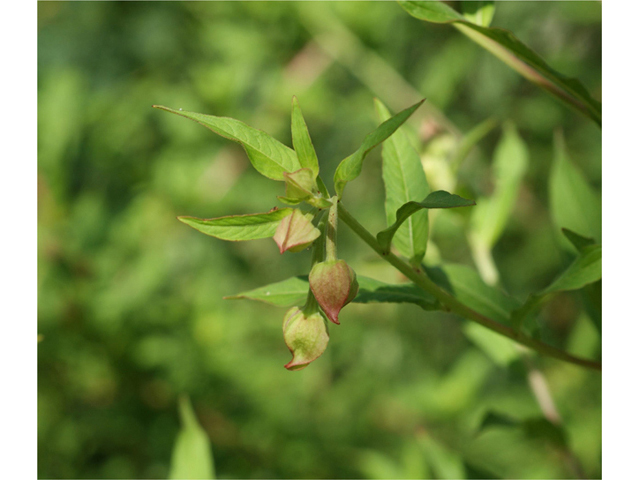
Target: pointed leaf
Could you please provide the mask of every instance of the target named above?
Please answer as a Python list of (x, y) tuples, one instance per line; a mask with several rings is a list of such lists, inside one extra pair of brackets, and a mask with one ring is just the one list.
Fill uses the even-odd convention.
[[(358, 276), (359, 291), (352, 303), (413, 303), (426, 310), (433, 310), (438, 308), (436, 299), (413, 284), (403, 284), (395, 285), (382, 282), (366, 277)], [(235, 295), (226, 297), (224, 299), (248, 299), (261, 301), (276, 306), (286, 307), (304, 303), (309, 289), (308, 279), (302, 275)]]
[(426, 268), (427, 275), (436, 283), (444, 289), (450, 292), (460, 301), (467, 306), (490, 318), (506, 324), (510, 323), (510, 312), (519, 307), (520, 303), (515, 299), (507, 295), (497, 288), (486, 285), (475, 270), (465, 265), (453, 264), (447, 264), (436, 268)]
[(201, 219), (193, 217), (177, 217), (180, 221), (203, 233), (223, 240), (234, 241), (242, 241), (272, 237), (275, 233), (280, 222), (284, 218), (292, 214), (293, 209), (289, 208), (283, 208), (264, 213), (220, 217), (211, 219)]
[(509, 123), (504, 126), (503, 135), (495, 150), (492, 168), (495, 186), (492, 197), (478, 199), (478, 207), (472, 212), (472, 241), (478, 242), (487, 249), (491, 249), (502, 234), (516, 201), (521, 181), (528, 166), (528, 150), (514, 126)]
[(390, 227), (382, 231), (377, 234), (377, 239), (384, 250), (389, 251), (391, 242), (395, 233), (403, 222), (409, 218), (413, 214), (423, 209), (440, 208), (453, 208), (471, 206), (475, 205), (475, 202), (444, 191), (431, 192), (422, 202), (411, 201), (406, 203), (396, 211), (396, 222)]
[(520, 41), (512, 32), (502, 29), (482, 26), (468, 20), (443, 2), (429, 1), (413, 1), (399, 0), (399, 4), (411, 15), (422, 20), (437, 23), (451, 23), (459, 30), (472, 40), (487, 50), (527, 79), (578, 110), (592, 119), (601, 127), (601, 103), (592, 98), (588, 91), (578, 80), (566, 77), (553, 69), (539, 56), (532, 50)]
[(541, 294), (547, 294), (555, 292), (580, 289), (586, 285), (596, 282), (602, 278), (602, 249), (601, 245), (589, 245), (582, 249), (577, 259), (548, 287)]
[(214, 465), (209, 438), (204, 430), (199, 424), (187, 397), (181, 397), (179, 401), (179, 409), (181, 424), (181, 429), (178, 434), (172, 455), (169, 479), (215, 479)]
[[(399, 128), (383, 145), (382, 151), (383, 165), (383, 176), (386, 197), (385, 206), (387, 217), (387, 225), (392, 225), (396, 220), (395, 216), (396, 212), (401, 206), (409, 201), (422, 199), (429, 194), (429, 188), (419, 155), (413, 147), (403, 128)], [(429, 230), (428, 217), (428, 210), (417, 212), (398, 228), (393, 241), (399, 252), (417, 264), (421, 263), (426, 251)], [(381, 101), (376, 99), (375, 104), (380, 120), (385, 121), (390, 118), (390, 113)]]
[[(558, 228), (567, 228), (580, 235), (590, 238), (594, 238), (597, 242), (601, 241), (601, 229), (602, 209), (601, 200), (588, 183), (581, 172), (576, 168), (568, 158), (562, 134), (558, 133), (555, 138), (555, 153), (550, 175), (549, 186), (550, 203), (552, 218)], [(567, 242), (566, 247), (570, 248)]]
[(356, 152), (343, 160), (339, 165), (334, 175), (334, 184), (337, 195), (341, 197), (346, 183), (355, 179), (360, 175), (365, 156), (375, 147), (386, 139), (397, 130), (424, 101), (424, 99), (414, 105), (402, 111), (383, 123), (377, 128), (366, 136), (362, 144)]
[(582, 251), (587, 246), (595, 244), (595, 240), (591, 238), (584, 237), (566, 228), (561, 228), (562, 232), (565, 236), (578, 251)]
[(308, 129), (302, 114), (297, 98), (294, 96), (292, 102), (291, 126), (292, 134), (292, 142), (300, 163), (303, 168), (307, 168), (311, 170), (314, 178), (318, 175), (319, 170), (318, 159), (309, 134)]
[(495, 1), (462, 1), (461, 5), (463, 16), (469, 21), (481, 26), (488, 27), (490, 24), (495, 12)]
[(294, 151), (269, 135), (262, 131), (251, 127), (238, 120), (234, 119), (172, 109), (164, 106), (154, 105), (154, 107), (163, 110), (191, 119), (203, 125), (219, 135), (241, 144), (244, 148), (252, 164), (257, 171), (268, 178), (276, 180), (283, 180), (283, 173), (299, 170), (301, 166)]

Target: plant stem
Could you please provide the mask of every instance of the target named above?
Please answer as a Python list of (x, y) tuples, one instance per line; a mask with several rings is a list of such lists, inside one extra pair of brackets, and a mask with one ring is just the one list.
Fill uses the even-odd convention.
[(487, 317), (461, 303), (458, 299), (441, 288), (425, 275), (422, 270), (415, 269), (392, 253), (385, 253), (373, 235), (368, 231), (339, 203), (338, 208), (339, 218), (380, 256), (411, 280), (420, 288), (437, 298), (446, 309), (481, 325), (495, 332), (511, 339), (540, 353), (561, 360), (595, 370), (601, 371), (601, 363), (576, 357), (564, 351), (524, 335), (510, 327)]
[(332, 205), (329, 210), (326, 229), (326, 261), (333, 261), (337, 260), (337, 238), (338, 216), (338, 200), (336, 196), (331, 199)]

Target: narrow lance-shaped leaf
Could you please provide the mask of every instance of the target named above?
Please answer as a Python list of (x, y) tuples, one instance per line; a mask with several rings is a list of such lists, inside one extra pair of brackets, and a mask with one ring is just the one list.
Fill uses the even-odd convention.
[[(385, 208), (387, 216), (387, 225), (392, 225), (396, 220), (395, 215), (397, 210), (404, 204), (410, 201), (423, 199), (429, 194), (429, 188), (419, 155), (411, 144), (402, 126), (383, 143), (382, 153), (383, 163), (382, 171), (385, 188)], [(425, 254), (429, 231), (428, 210), (417, 212), (398, 228), (393, 241), (399, 252), (416, 264), (420, 264)], [(390, 118), (390, 113), (381, 101), (376, 99), (375, 104), (380, 120), (385, 121)]]
[(602, 279), (602, 249), (601, 245), (591, 245), (583, 248), (578, 257), (553, 283), (542, 292), (542, 294), (547, 294), (560, 291), (576, 290)]
[(205, 431), (199, 424), (188, 398), (182, 396), (179, 401), (179, 409), (181, 424), (181, 429), (178, 434), (172, 455), (169, 479), (214, 479), (215, 475), (213, 458), (209, 439)]
[(310, 169), (313, 173), (314, 179), (318, 174), (319, 170), (318, 159), (309, 134), (307, 126), (302, 114), (297, 98), (294, 95), (292, 103), (291, 125), (293, 146), (302, 167)]
[[(433, 310), (439, 307), (436, 299), (413, 284), (389, 284), (366, 277), (358, 276), (359, 288), (358, 294), (352, 303), (410, 303), (415, 304), (426, 310)], [(304, 302), (308, 294), (309, 286), (307, 277), (299, 276), (235, 295), (226, 297), (224, 299), (248, 299), (255, 300), (281, 307), (286, 307), (300, 304)]]
[(469, 21), (481, 26), (488, 27), (490, 24), (495, 12), (495, 1), (462, 1), (461, 5), (463, 16)]
[[(549, 182), (550, 207), (552, 218), (558, 229), (567, 228), (580, 235), (590, 238), (594, 238), (597, 242), (601, 241), (601, 229), (602, 209), (601, 200), (584, 177), (581, 171), (576, 168), (569, 159), (562, 134), (558, 132), (555, 137), (554, 148), (555, 152)], [(570, 248), (569, 244), (563, 240), (565, 247)]]
[(402, 111), (381, 124), (380, 126), (366, 136), (362, 144), (356, 152), (343, 160), (339, 165), (334, 175), (334, 183), (337, 196), (341, 197), (346, 183), (355, 179), (360, 175), (364, 158), (371, 150), (386, 139), (397, 130), (424, 101), (424, 99), (414, 105)]
[(493, 247), (502, 234), (516, 202), (521, 182), (526, 172), (528, 165), (528, 149), (520, 137), (515, 127), (508, 122), (504, 127), (503, 134), (495, 150), (492, 170), (495, 186), (492, 197), (478, 199), (478, 207), (474, 210), (471, 221), (472, 227), (472, 240), (481, 243), (484, 248), (489, 249)]
[(217, 134), (240, 144), (244, 147), (249, 159), (256, 170), (263, 175), (273, 180), (283, 180), (283, 173), (287, 172), (291, 173), (301, 168), (298, 158), (293, 150), (261, 130), (251, 127), (236, 119), (209, 115), (172, 109), (164, 106), (154, 105), (153, 107), (173, 113), (195, 121), (208, 128)]
[(242, 241), (272, 237), (275, 233), (280, 222), (284, 218), (292, 214), (293, 210), (290, 208), (284, 208), (265, 213), (230, 216), (208, 219), (203, 219), (192, 217), (177, 217), (180, 221), (203, 233), (223, 240), (234, 241)]
[(422, 20), (437, 23), (451, 23), (459, 30), (472, 40), (490, 52), (527, 79), (578, 110), (592, 119), (600, 126), (602, 121), (601, 104), (590, 96), (588, 91), (578, 80), (566, 77), (553, 69), (538, 55), (518, 39), (512, 32), (502, 29), (483, 26), (470, 21), (449, 6), (441, 2), (433, 1), (413, 1), (399, 0), (399, 4), (411, 15)]
[(408, 202), (398, 209), (396, 213), (396, 220), (393, 225), (377, 234), (377, 240), (385, 251), (389, 251), (391, 242), (400, 225), (412, 215), (422, 209), (441, 208), (453, 208), (471, 206), (475, 205), (475, 202), (444, 191), (437, 191), (431, 193), (421, 202), (412, 201)]
[(586, 247), (595, 244), (595, 239), (585, 237), (578, 234), (567, 228), (561, 228), (562, 232), (564, 235), (578, 251), (582, 251)]

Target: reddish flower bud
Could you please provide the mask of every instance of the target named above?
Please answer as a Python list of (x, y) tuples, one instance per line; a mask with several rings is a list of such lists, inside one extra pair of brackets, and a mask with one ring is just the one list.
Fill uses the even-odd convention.
[(310, 287), (318, 303), (331, 321), (339, 325), (338, 316), (341, 309), (356, 297), (358, 290), (358, 284), (355, 272), (344, 260), (335, 260), (318, 263), (314, 266), (309, 275), (309, 281)]
[(292, 214), (282, 219), (273, 237), (279, 248), (281, 254), (288, 250), (294, 252), (302, 251), (311, 245), (315, 239), (319, 237), (321, 232), (312, 223), (313, 216), (310, 214), (303, 214), (300, 210), (295, 209)]
[(307, 315), (298, 307), (293, 307), (285, 314), (283, 325), (283, 331), (285, 342), (287, 346), (293, 355), (292, 360), (284, 366), (289, 370), (299, 370), (304, 368), (311, 362), (319, 357), (325, 350), (329, 340), (329, 335), (326, 321), (319, 311)]

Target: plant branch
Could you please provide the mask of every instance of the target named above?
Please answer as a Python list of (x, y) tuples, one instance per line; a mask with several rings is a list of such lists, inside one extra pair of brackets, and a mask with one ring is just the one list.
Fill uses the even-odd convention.
[(527, 336), (508, 326), (491, 319), (468, 307), (452, 295), (442, 289), (424, 274), (422, 270), (415, 269), (392, 253), (385, 253), (374, 236), (351, 215), (340, 202), (338, 208), (339, 218), (380, 256), (411, 280), (420, 288), (437, 298), (446, 309), (481, 325), (495, 332), (513, 340), (542, 354), (564, 361), (595, 370), (601, 371), (601, 363), (594, 361), (576, 357), (566, 352)]

